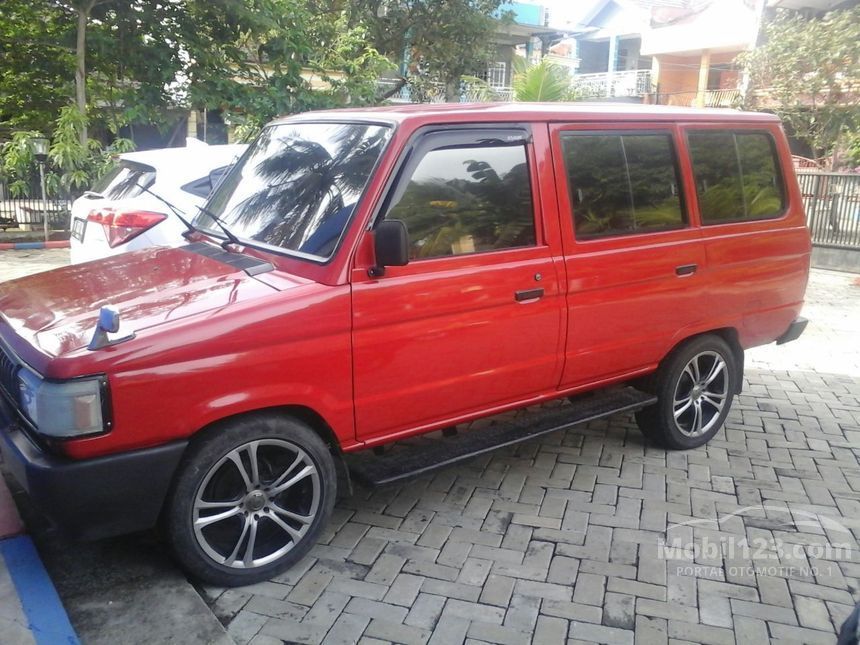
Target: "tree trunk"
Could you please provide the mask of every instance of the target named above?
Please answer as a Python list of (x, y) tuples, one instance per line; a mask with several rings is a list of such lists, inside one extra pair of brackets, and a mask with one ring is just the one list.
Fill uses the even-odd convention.
[(449, 103), (455, 103), (460, 101), (460, 94), (459, 79), (449, 79), (445, 85), (445, 100)]
[[(83, 4), (77, 9), (78, 17), (76, 45), (76, 65), (75, 76), (76, 104), (81, 114), (86, 115), (86, 70), (85, 66), (86, 50), (86, 28), (89, 15), (92, 5), (91, 1)], [(87, 129), (85, 124), (80, 133), (80, 139), (81, 145), (86, 146), (87, 142)]]

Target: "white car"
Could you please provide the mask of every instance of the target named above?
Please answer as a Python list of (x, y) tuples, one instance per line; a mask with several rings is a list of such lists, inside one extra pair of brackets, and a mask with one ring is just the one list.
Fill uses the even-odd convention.
[(72, 205), (70, 252), (71, 262), (75, 264), (152, 246), (177, 246), (186, 242), (182, 234), (188, 228), (157, 195), (176, 207), (187, 220), (192, 220), (218, 180), (248, 147), (244, 144), (208, 145), (195, 139), (188, 139), (186, 147), (159, 149), (121, 154), (118, 165)]

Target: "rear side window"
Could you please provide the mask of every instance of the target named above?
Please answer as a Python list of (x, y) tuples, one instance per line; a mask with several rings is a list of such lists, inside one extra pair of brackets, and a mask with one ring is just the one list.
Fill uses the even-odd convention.
[(685, 222), (679, 188), (680, 183), (672, 137), (667, 133), (610, 133), (570, 132), (562, 134), (562, 148), (572, 199), (575, 233), (579, 240), (683, 228)]
[(197, 197), (206, 198), (210, 193), (212, 189), (212, 184), (209, 175), (201, 177), (185, 184), (181, 188), (182, 190)]
[(108, 199), (114, 200), (135, 197), (144, 192), (144, 188), (149, 188), (155, 182), (156, 174), (156, 169), (148, 165), (122, 160), (120, 163), (94, 184), (92, 190)]
[(479, 147), (443, 148), (429, 151), (419, 162), (398, 200), (387, 213), (386, 218), (401, 220), (406, 224), (409, 234), (411, 260), (458, 255), (535, 245), (534, 213), (525, 145), (489, 145)]
[(772, 137), (768, 134), (759, 132), (737, 132), (714, 130), (695, 130), (688, 133), (689, 146), (702, 221), (704, 225), (766, 219), (781, 216), (785, 206), (785, 194)]

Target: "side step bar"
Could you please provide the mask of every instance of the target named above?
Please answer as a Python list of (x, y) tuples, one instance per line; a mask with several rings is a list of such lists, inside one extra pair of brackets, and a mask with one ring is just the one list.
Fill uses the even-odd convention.
[(499, 448), (508, 446), (583, 423), (618, 413), (634, 411), (655, 403), (658, 398), (630, 387), (595, 392), (560, 406), (537, 408), (522, 412), (512, 419), (507, 415), (487, 427), (439, 438), (422, 436), (394, 443), (381, 454), (368, 450), (345, 454), (346, 463), (353, 477), (365, 485), (376, 486), (394, 482), (445, 467)]

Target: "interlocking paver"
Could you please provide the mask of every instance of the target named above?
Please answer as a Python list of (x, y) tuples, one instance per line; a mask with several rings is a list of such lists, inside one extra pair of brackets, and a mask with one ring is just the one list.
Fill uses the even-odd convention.
[(379, 619), (372, 619), (365, 631), (366, 636), (377, 638), (381, 640), (404, 644), (405, 645), (422, 645), (427, 642), (431, 635), (430, 630), (404, 624), (391, 622)]
[(580, 623), (572, 622), (570, 625), (569, 634), (571, 638), (589, 642), (595, 642), (604, 643), (612, 645), (625, 645), (634, 643), (634, 632), (632, 631), (588, 623)]
[[(278, 641), (331, 643), (428, 642), (434, 645), (470, 642), (553, 644), (585, 642), (698, 643), (767, 642), (768, 638), (829, 643), (855, 601), (851, 590), (860, 588), (860, 463), (860, 333), (850, 321), (860, 319), (860, 288), (840, 274), (813, 270), (806, 314), (812, 322), (799, 342), (754, 349), (747, 354), (746, 385), (723, 429), (707, 447), (687, 452), (668, 452), (645, 443), (630, 416), (618, 416), (508, 448), (406, 483), (372, 491), (357, 487), (353, 496), (339, 501), (333, 522), (309, 556), (271, 582), (235, 590), (204, 588), (205, 597), (237, 642), (270, 645)], [(661, 551), (674, 538), (686, 544), (706, 541), (720, 545), (715, 552), (700, 551), (695, 558)], [(823, 550), (838, 543), (847, 549), (836, 556)], [(829, 521), (816, 524), (816, 514)]]
[(511, 578), (494, 574), (491, 574), (485, 583), (479, 599), (481, 603), (489, 604), (502, 607), (505, 607), (509, 604), (516, 580)]
[(323, 642), (324, 645), (351, 645), (357, 642), (371, 619), (361, 616), (345, 613), (338, 616), (333, 626), (327, 634)]
[(603, 610), (602, 608), (573, 602), (547, 600), (542, 603), (541, 613), (550, 616), (564, 618), (575, 621), (581, 621), (597, 623), (601, 623)]
[(603, 610), (603, 624), (612, 627), (629, 630), (634, 629), (635, 619), (635, 597), (631, 595), (608, 592), (605, 596)]
[(539, 612), (542, 601), (538, 598), (531, 596), (520, 595), (515, 593), (512, 597), (510, 604), (505, 616), (504, 625), (524, 631), (533, 632), (539, 615)]
[(420, 593), (413, 604), (404, 622), (409, 625), (431, 629), (435, 626), (441, 614), (445, 604), (446, 598), (442, 596), (432, 594)]

